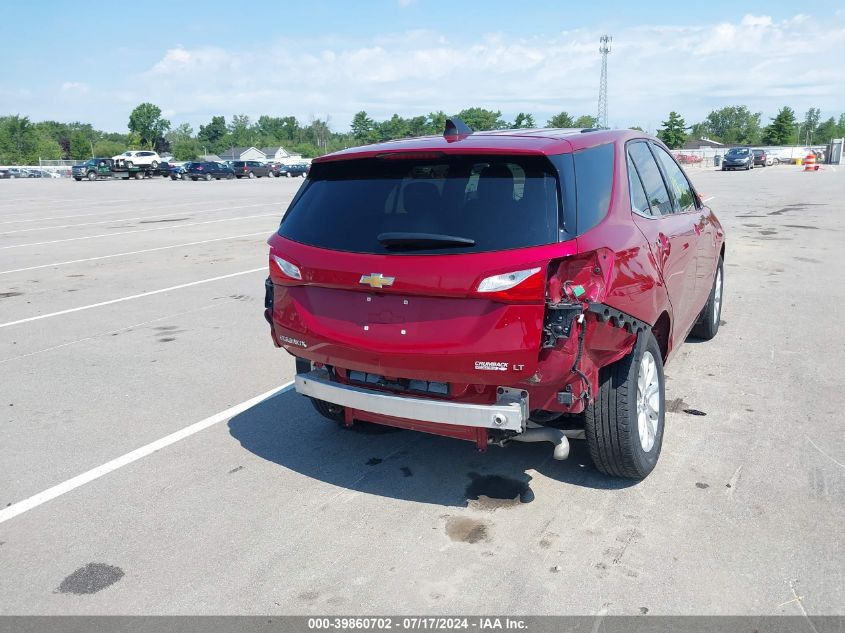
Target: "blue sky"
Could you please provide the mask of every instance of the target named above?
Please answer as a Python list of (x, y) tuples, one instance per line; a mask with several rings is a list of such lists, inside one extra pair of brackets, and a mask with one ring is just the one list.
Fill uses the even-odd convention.
[[(615, 38), (609, 62), (610, 125), (654, 128), (675, 108), (691, 123), (722, 105), (745, 104), (769, 118), (785, 103), (802, 113), (811, 106), (820, 107), (827, 118), (845, 110), (845, 4), (838, 2), (676, 2), (668, 12), (664, 3), (606, 2), (601, 3), (402, 0), (339, 2), (184, 1), (141, 5), (124, 2), (99, 3), (96, 15), (71, 2), (43, 1), (4, 3), (0, 31), (5, 51), (0, 81), (0, 114), (17, 113), (36, 119), (86, 120), (105, 130), (124, 131), (130, 110), (144, 100), (158, 104), (175, 125), (186, 122), (196, 127), (216, 114), (295, 115), (303, 121), (329, 116), (333, 129), (346, 130), (353, 113), (364, 108), (375, 118), (457, 110), (474, 104), (499, 110), (510, 120), (519, 111), (533, 112), (541, 124), (555, 111), (595, 114), (599, 71), (598, 36), (607, 31)], [(159, 9), (128, 10), (133, 5)]]

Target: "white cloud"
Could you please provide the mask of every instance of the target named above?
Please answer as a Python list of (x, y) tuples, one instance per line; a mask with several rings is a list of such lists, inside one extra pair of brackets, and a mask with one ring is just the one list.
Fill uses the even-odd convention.
[(89, 84), (82, 82), (64, 82), (61, 86), (61, 90), (66, 93), (71, 93), (82, 94), (87, 93), (89, 89)]
[[(185, 121), (197, 126), (216, 114), (280, 115), (293, 114), (303, 120), (330, 115), (333, 128), (346, 130), (354, 112), (363, 109), (379, 120), (397, 112), (408, 117), (441, 109), (449, 113), (474, 105), (500, 110), (510, 120), (518, 111), (530, 111), (543, 124), (550, 114), (565, 110), (576, 115), (595, 112), (599, 77), (598, 30), (578, 29), (547, 35), (517, 37), (496, 33), (465, 42), (432, 31), (411, 31), (355, 40), (350, 36), (286, 40), (254, 49), (219, 46), (171, 48), (141, 76), (128, 77), (124, 85), (114, 87), (111, 94), (129, 109), (142, 100), (157, 103), (175, 124)], [(711, 108), (742, 103), (771, 117), (781, 105), (791, 105), (800, 113), (812, 106), (822, 108), (824, 117), (840, 112), (845, 91), (845, 70), (836, 52), (845, 50), (845, 24), (841, 17), (818, 18), (801, 15), (778, 21), (769, 16), (746, 15), (738, 21), (686, 26), (668, 24), (615, 29), (609, 64), (609, 111), (611, 125), (657, 126), (673, 108), (690, 122), (703, 119)], [(821, 44), (827, 52), (808, 55)]]

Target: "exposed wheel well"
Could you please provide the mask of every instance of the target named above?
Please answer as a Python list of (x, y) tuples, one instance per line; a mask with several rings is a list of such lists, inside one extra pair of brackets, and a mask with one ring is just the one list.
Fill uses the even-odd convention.
[(668, 354), (669, 335), (671, 330), (671, 325), (670, 318), (667, 312), (663, 311), (652, 328), (653, 335), (657, 341), (664, 363)]

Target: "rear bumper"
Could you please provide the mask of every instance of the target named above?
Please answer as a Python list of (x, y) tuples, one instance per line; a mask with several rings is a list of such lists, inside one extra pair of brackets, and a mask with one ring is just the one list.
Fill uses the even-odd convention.
[(295, 377), (295, 388), (298, 393), (317, 399), (353, 409), (380, 415), (432, 423), (522, 432), (527, 422), (529, 413), (527, 392), (501, 388), (496, 404), (488, 405), (419, 398), (365, 389), (332, 381), (326, 370), (314, 370)]

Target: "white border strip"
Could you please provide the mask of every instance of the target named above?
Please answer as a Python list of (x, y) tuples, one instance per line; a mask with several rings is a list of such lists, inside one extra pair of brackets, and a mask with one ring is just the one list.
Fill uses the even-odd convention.
[(4, 323), (0, 323), (0, 328), (3, 328), (81, 311), (145, 297), (193, 286), (261, 271), (267, 271), (267, 266), (196, 281), (119, 298), (60, 311), (26, 318)]
[(0, 511), (0, 524), (125, 466), (220, 422), (227, 420), (266, 400), (289, 390), (294, 385), (291, 381), (198, 422), (188, 426), (70, 479), (5, 508)]

